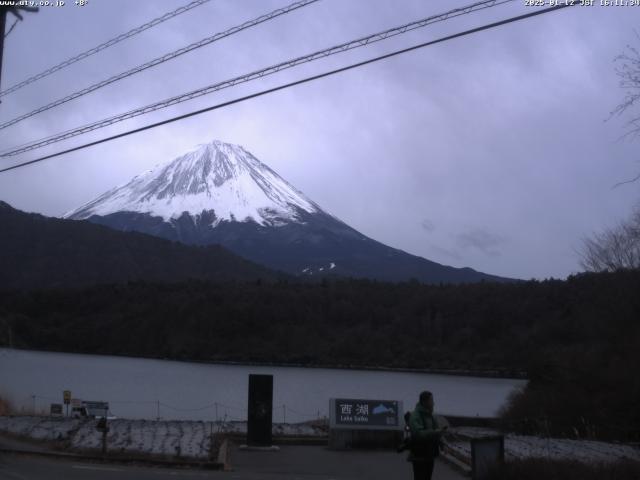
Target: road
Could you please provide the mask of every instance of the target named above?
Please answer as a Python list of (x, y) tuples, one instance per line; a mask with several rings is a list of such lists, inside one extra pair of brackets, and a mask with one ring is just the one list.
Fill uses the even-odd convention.
[[(405, 456), (390, 452), (378, 452), (358, 451), (338, 452), (319, 447), (283, 446), (279, 452), (247, 452), (234, 449), (231, 453), (232, 471), (228, 472), (193, 469), (170, 469), (158, 467), (141, 467), (107, 463), (92, 463), (79, 461), (54, 459), (22, 455), (3, 454), (0, 458), (0, 479), (5, 480), (135, 480), (190, 479), (261, 480), (355, 480), (359, 479), (376, 480), (412, 479), (411, 465), (405, 461)], [(466, 478), (441, 462), (437, 462), (433, 480), (462, 480)]]
[(117, 479), (132, 480), (139, 480), (184, 479), (202, 480), (208, 478), (231, 478), (225, 476), (225, 472), (210, 472), (199, 470), (177, 470), (161, 468), (147, 468), (133, 467), (114, 464), (88, 463), (26, 456), (6, 455), (0, 456), (0, 480), (84, 480), (88, 479), (97, 480), (113, 480)]

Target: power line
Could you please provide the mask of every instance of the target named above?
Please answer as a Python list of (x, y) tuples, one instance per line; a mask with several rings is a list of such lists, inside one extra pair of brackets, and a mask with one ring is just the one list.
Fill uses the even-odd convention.
[(159, 405), (170, 409), (175, 411), (182, 412), (193, 412), (200, 411), (208, 409), (213, 408), (218, 404), (216, 403), (215, 403), (201, 407), (193, 408), (180, 408), (169, 405), (159, 401)]
[(478, 27), (434, 40), (416, 45), (333, 70), (258, 92), (172, 118), (85, 144), (62, 151), (8, 167), (0, 170), (1, 173), (39, 162), (106, 142), (187, 118), (218, 109), (281, 90), (346, 71), (425, 47), (482, 31), (565, 8), (579, 4), (577, 3), (559, 5), (534, 11), (529, 13)]
[(17, 24), (19, 20), (17, 17), (14, 21), (14, 22), (7, 32), (4, 34), (4, 38), (8, 37), (9, 33), (10, 34)]
[(148, 62), (116, 75), (73, 93), (39, 108), (8, 121), (0, 124), (0, 129), (6, 128), (28, 118), (61, 105), (123, 79), (168, 61), (214, 42), (273, 19), (318, 1), (319, 0), (300, 0), (282, 8), (277, 9), (273, 11), (222, 32), (216, 34), (156, 58)]
[(132, 118), (174, 105), (230, 87), (257, 79), (300, 65), (390, 38), (434, 23), (514, 1), (515, 0), (485, 0), (473, 4), (419, 20), (347, 42), (309, 54), (211, 85), (105, 119), (66, 131), (56, 135), (35, 141), (26, 146), (11, 147), (10, 151), (0, 154), (1, 157), (12, 156), (61, 141)]
[(195, 0), (188, 4), (178, 8), (129, 31), (107, 41), (99, 45), (79, 54), (41, 72), (3, 91), (0, 91), (0, 97), (10, 94), (36, 81), (46, 77), (58, 71), (101, 51), (157, 25), (210, 1), (211, 0)]

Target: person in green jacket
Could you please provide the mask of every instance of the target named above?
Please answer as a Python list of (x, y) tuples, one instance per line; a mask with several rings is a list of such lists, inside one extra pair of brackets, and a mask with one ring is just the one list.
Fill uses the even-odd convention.
[(423, 391), (420, 395), (418, 404), (415, 409), (411, 414), (409, 421), (409, 425), (411, 433), (410, 453), (407, 460), (413, 463), (414, 480), (431, 480), (435, 459), (439, 454), (439, 446), (441, 437), (447, 427), (439, 428), (437, 420), (433, 414), (434, 402), (432, 393), (428, 391)]

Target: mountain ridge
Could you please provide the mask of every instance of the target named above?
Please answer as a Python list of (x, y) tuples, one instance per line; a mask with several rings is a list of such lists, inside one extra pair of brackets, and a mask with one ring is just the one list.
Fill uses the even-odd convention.
[(191, 245), (219, 244), (254, 262), (298, 276), (342, 276), (393, 281), (414, 279), (428, 283), (459, 283), (485, 281), (513, 281), (508, 279), (465, 268), (450, 267), (388, 246), (366, 236), (327, 212), (242, 147), (215, 140), (135, 177), (127, 183), (106, 192), (90, 202), (66, 214), (65, 218), (86, 220), (120, 230), (142, 232)]

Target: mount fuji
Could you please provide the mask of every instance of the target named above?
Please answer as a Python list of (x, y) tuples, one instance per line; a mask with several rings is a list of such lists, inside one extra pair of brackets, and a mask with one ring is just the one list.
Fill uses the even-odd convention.
[(299, 276), (346, 276), (393, 281), (401, 281), (413, 278), (428, 283), (453, 283), (508, 280), (469, 269), (445, 266), (385, 245), (367, 237), (325, 211), (241, 146), (214, 141), (135, 177), (124, 185), (112, 189), (86, 204), (66, 214), (65, 218), (88, 221), (125, 231), (137, 231), (192, 245), (219, 244), (252, 261)]

